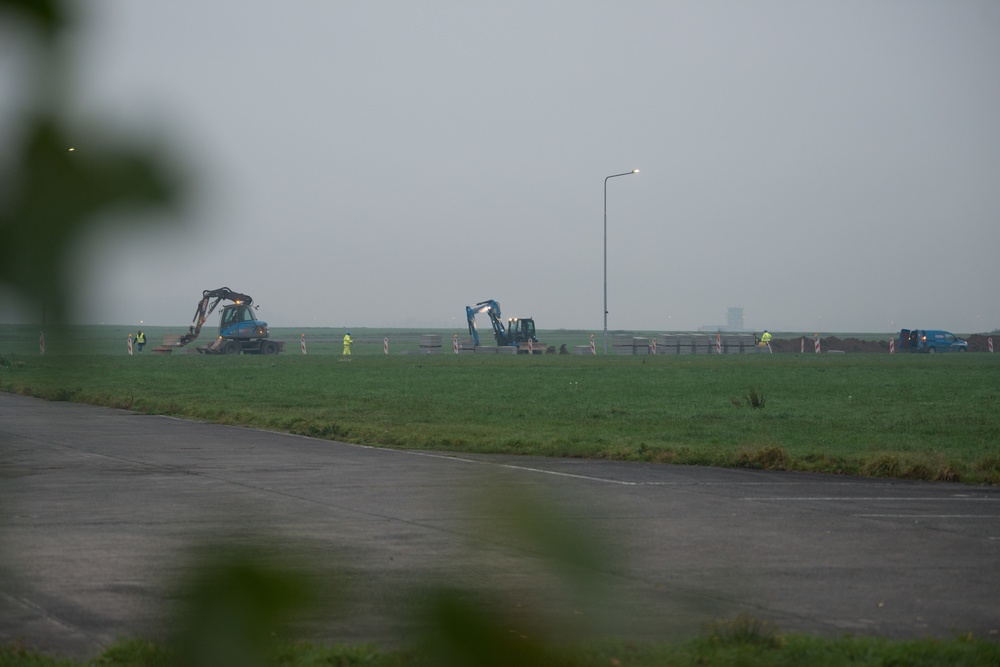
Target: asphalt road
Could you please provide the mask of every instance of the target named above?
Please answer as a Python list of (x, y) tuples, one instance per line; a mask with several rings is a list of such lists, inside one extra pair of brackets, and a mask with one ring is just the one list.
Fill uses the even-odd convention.
[[(779, 629), (835, 637), (846, 633), (900, 638), (951, 637), (969, 632), (1000, 641), (1000, 489), (947, 484), (882, 481), (834, 476), (578, 460), (475, 456), (387, 450), (74, 404), (48, 402), (0, 392), (0, 641), (18, 640), (51, 653), (85, 659), (122, 636), (162, 637), (176, 611), (177, 591), (195, 545), (209, 542), (240, 546), (267, 560), (341, 582), (338, 605), (324, 604), (299, 626), (308, 639), (326, 642), (374, 641), (390, 647), (408, 642), (421, 630), (421, 590), (440, 585), (467, 592), (521, 631), (561, 637), (564, 632), (658, 641), (697, 632), (708, 620), (744, 613), (775, 623)], [(573, 566), (546, 551), (556, 543), (563, 546)]]

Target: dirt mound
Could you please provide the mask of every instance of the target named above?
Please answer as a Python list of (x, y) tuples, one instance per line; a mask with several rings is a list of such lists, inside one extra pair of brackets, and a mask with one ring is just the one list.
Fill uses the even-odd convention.
[[(889, 353), (890, 348), (888, 335), (884, 340), (863, 340), (856, 338), (849, 338), (841, 339), (835, 336), (820, 337), (821, 352), (825, 353), (829, 351), (855, 353)], [(773, 339), (771, 345), (774, 352), (801, 352), (804, 346), (805, 353), (815, 353), (815, 339), (810, 337), (787, 339)], [(1000, 335), (995, 336), (980, 334), (974, 334), (962, 338), (968, 342), (970, 352), (988, 352), (988, 338), (994, 338), (994, 349), (1000, 345)], [(897, 339), (895, 351), (899, 352)]]
[(995, 351), (1000, 345), (1000, 334), (995, 335), (993, 334), (974, 334), (963, 338), (969, 343), (969, 352), (989, 352), (989, 339), (992, 337)]
[[(865, 353), (889, 353), (889, 348), (888, 338), (880, 341), (866, 340), (855, 338), (849, 338), (841, 339), (835, 336), (820, 337), (821, 352), (825, 353), (832, 351), (836, 352)], [(772, 340), (772, 349), (776, 352), (800, 352), (804, 349), (806, 353), (815, 353), (815, 338), (801, 338)]]

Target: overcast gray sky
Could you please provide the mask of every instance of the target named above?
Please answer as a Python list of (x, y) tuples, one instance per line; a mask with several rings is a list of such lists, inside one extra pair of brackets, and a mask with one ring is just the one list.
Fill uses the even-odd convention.
[(191, 168), (192, 200), (181, 226), (98, 232), (81, 251), (81, 322), (187, 326), (203, 289), (226, 286), (252, 295), (271, 326), (423, 326), (464, 328), (464, 306), (489, 298), (499, 301), (506, 316), (533, 316), (539, 328), (602, 329), (604, 178), (638, 168), (640, 173), (607, 182), (609, 329), (680, 330), (725, 323), (727, 306), (742, 306), (749, 329), (881, 332), (915, 325), (970, 333), (1000, 327), (1000, 5), (993, 0), (776, 2), (406, 1), (91, 0), (79, 5), (85, 19), (76, 43), (77, 100), (83, 112), (165, 136)]

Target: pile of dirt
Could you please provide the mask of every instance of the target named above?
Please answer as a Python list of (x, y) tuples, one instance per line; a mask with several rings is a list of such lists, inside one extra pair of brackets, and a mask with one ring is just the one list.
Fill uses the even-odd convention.
[[(820, 337), (821, 352), (827, 352), (831, 351), (840, 352), (889, 353), (889, 348), (888, 338), (881, 341), (863, 340), (856, 338), (841, 339), (835, 336)], [(815, 353), (815, 338), (796, 338), (794, 339), (773, 339), (771, 345), (774, 352), (800, 352), (804, 349), (808, 353)]]
[[(882, 340), (863, 340), (856, 338), (849, 338), (841, 339), (835, 336), (820, 337), (821, 352), (874, 353), (890, 353), (889, 337)], [(789, 339), (772, 339), (771, 346), (774, 352), (801, 352), (804, 347), (806, 353), (815, 353), (815, 339), (810, 337)], [(994, 337), (994, 349), (1000, 345), (1000, 335), (996, 336), (980, 334), (974, 334), (963, 338), (969, 343), (969, 352), (989, 352), (988, 339)], [(895, 351), (899, 352), (897, 339)]]
[(963, 338), (969, 343), (969, 352), (989, 352), (989, 339), (993, 339), (994, 349), (1000, 346), (1000, 334), (974, 334)]

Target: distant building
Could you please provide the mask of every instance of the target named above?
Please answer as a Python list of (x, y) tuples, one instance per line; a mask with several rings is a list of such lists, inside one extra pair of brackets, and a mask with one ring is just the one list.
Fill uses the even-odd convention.
[(712, 332), (721, 331), (734, 332), (745, 331), (743, 311), (743, 307), (729, 307), (727, 310), (727, 324), (723, 325), (703, 325), (699, 327), (699, 331), (706, 332)]
[(727, 331), (740, 331), (744, 329), (744, 322), (743, 307), (729, 307), (727, 310)]

